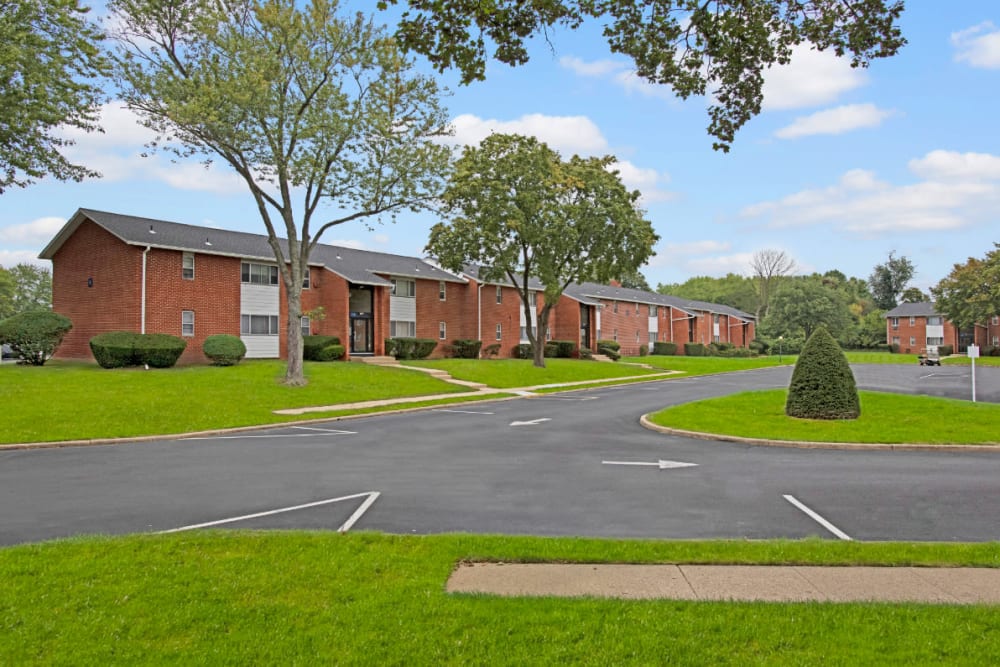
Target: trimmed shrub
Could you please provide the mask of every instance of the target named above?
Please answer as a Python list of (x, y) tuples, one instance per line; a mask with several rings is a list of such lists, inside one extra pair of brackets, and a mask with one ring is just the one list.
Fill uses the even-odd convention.
[(124, 367), (136, 365), (134, 360), (135, 356), (134, 350), (137, 334), (123, 331), (114, 331), (96, 335), (90, 339), (89, 346), (95, 359), (100, 366), (107, 369)]
[(512, 357), (519, 359), (533, 359), (533, 355), (531, 345), (527, 343), (523, 343), (514, 346), (512, 350)]
[(559, 348), (555, 341), (547, 341), (544, 347), (543, 356), (547, 358), (554, 358), (558, 356), (558, 352)]
[(708, 356), (708, 349), (703, 343), (696, 343), (688, 342), (684, 344), (685, 356), (699, 357)]
[(747, 348), (736, 347), (731, 344), (727, 346), (722, 346), (712, 349), (712, 356), (715, 356), (723, 358), (748, 358), (753, 356), (753, 352)]
[(99, 365), (105, 368), (113, 368), (148, 365), (154, 368), (166, 368), (174, 366), (188, 344), (183, 338), (166, 334), (140, 334), (132, 332), (119, 331), (99, 334), (89, 341), (90, 348)]
[(598, 349), (607, 348), (617, 352), (620, 350), (620, 345), (617, 341), (609, 340), (598, 340), (597, 343)]
[(654, 342), (652, 352), (653, 355), (663, 355), (667, 356), (676, 355), (677, 347), (676, 343), (670, 342)]
[(62, 341), (65, 334), (72, 329), (72, 322), (64, 316), (48, 310), (22, 312), (0, 321), (0, 343), (7, 343), (20, 364), (41, 366), (51, 357)]
[(396, 346), (395, 344), (395, 340), (391, 338), (386, 338), (384, 341), (384, 347), (386, 356), (395, 356), (395, 350)]
[(758, 354), (768, 354), (770, 344), (767, 340), (756, 338), (750, 342), (748, 346), (751, 351)]
[(619, 348), (614, 348), (606, 346), (603, 346), (599, 344), (598, 351), (599, 354), (606, 356), (614, 361), (618, 361), (620, 358)]
[(308, 335), (303, 337), (303, 360), (319, 361), (318, 357), (323, 349), (329, 346), (340, 344), (340, 340), (337, 336), (319, 335)]
[(454, 358), (471, 359), (475, 359), (479, 357), (479, 353), (482, 346), (482, 341), (470, 339), (452, 340), (452, 354)]
[(140, 334), (136, 343), (135, 350), (137, 365), (148, 365), (153, 368), (168, 368), (174, 366), (187, 346), (187, 341), (182, 338), (167, 334)]
[(482, 349), (482, 353), (484, 358), (492, 358), (498, 356), (501, 347), (501, 343), (493, 343), (486, 346)]
[(788, 416), (801, 418), (831, 420), (856, 419), (860, 414), (860, 404), (855, 379), (845, 356), (837, 343), (824, 326), (820, 326), (810, 337), (803, 348), (795, 366), (789, 387), (785, 410)]
[(556, 346), (556, 352), (555, 356), (559, 358), (573, 358), (577, 346), (574, 341), (560, 340), (552, 340), (550, 343)]
[(225, 334), (209, 335), (204, 342), (202, 349), (204, 354), (217, 366), (229, 366), (238, 364), (246, 355), (246, 347), (244, 343), (239, 337)]
[(954, 353), (954, 349), (952, 345), (939, 345), (938, 347), (939, 357), (946, 357), (951, 355)]
[(649, 353), (649, 349), (647, 345), (644, 344), (639, 346), (639, 356), (642, 357), (647, 356)]
[(578, 352), (579, 359), (586, 360), (593, 360), (593, 355), (592, 351), (588, 348), (580, 348)]
[(392, 343), (393, 355), (398, 359), (408, 360), (413, 359), (423, 359), (427, 357), (434, 351), (438, 344), (436, 340), (432, 339), (426, 339), (401, 337), (392, 339)]
[(316, 355), (315, 360), (321, 362), (335, 361), (343, 358), (345, 354), (345, 346), (338, 344), (331, 344), (321, 349)]

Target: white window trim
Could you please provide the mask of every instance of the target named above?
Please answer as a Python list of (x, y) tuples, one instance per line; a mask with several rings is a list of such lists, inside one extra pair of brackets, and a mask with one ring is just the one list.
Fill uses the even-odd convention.
[[(195, 280), (195, 258), (194, 253), (184, 252), (182, 255), (182, 279), (187, 280)], [(190, 267), (185, 265), (190, 261)], [(185, 274), (190, 270), (190, 276)]]
[[(192, 310), (182, 310), (181, 332), (183, 337), (194, 337), (195, 333), (195, 312)], [(185, 329), (190, 329), (189, 332)]]
[(502, 325), (501, 323), (497, 323), (496, 328), (495, 338), (498, 342), (502, 340)]
[(502, 286), (498, 285), (496, 287), (496, 304), (503, 304), (503, 290)]
[(439, 281), (439, 301), (446, 301), (446, 283), (443, 281)]
[(311, 335), (311, 321), (309, 317), (303, 314), (300, 319), (300, 325), (301, 331), (303, 336)]
[[(274, 314), (246, 313), (240, 313), (240, 326), (241, 336), (278, 336), (281, 328), (278, 315)], [(268, 318), (268, 333), (252, 333), (252, 317), (264, 317)], [(246, 321), (247, 325), (244, 330), (244, 318), (251, 318)], [(272, 322), (274, 325), (274, 332), (270, 331)]]
[(447, 340), (447, 327), (446, 322), (442, 321), (439, 324), (439, 340)]

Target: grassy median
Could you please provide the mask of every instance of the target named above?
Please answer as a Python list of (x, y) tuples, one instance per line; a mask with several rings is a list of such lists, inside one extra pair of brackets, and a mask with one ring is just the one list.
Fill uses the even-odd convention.
[(199, 532), (174, 535), (79, 539), (0, 549), (0, 664), (405, 664), (409, 665), (694, 664), (996, 664), (1000, 656), (1000, 611), (997, 607), (870, 603), (751, 603), (495, 597), (447, 594), (443, 588), (452, 569), (463, 559), (529, 561), (1000, 566), (1000, 545), (866, 544), (819, 541), (770, 541), (670, 542), (449, 535), (428, 537), (288, 532)]
[(1000, 405), (924, 396), (916, 396), (860, 391), (862, 413), (857, 420), (813, 420), (788, 417), (784, 412), (787, 390), (766, 390), (741, 393), (721, 398), (697, 401), (665, 409), (650, 416), (650, 421), (659, 425), (686, 430), (774, 440), (869, 443), (986, 444), (1000, 444)]

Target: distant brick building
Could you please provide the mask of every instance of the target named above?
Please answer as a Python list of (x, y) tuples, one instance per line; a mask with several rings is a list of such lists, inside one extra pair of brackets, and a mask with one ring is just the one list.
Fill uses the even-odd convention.
[(1000, 318), (993, 316), (988, 322), (975, 325), (968, 329), (960, 329), (940, 314), (933, 303), (928, 302), (901, 304), (886, 313), (886, 336), (889, 344), (898, 346), (899, 351), (905, 353), (921, 353), (930, 345), (950, 345), (955, 352), (965, 352), (970, 344), (975, 344), (983, 348), (1000, 346)]
[[(264, 236), (80, 208), (39, 255), (53, 262), (53, 309), (71, 319), (75, 325), (58, 350), (60, 358), (90, 358), (89, 339), (99, 333), (118, 330), (179, 335), (189, 341), (181, 362), (203, 362), (202, 344), (209, 334), (236, 334), (246, 343), (249, 357), (280, 357), (286, 354), (287, 301), (272, 251)], [(425, 259), (319, 244), (312, 253), (302, 296), (303, 313), (322, 308), (323, 318), (301, 318), (302, 333), (338, 335), (350, 356), (384, 355), (386, 338), (415, 337), (439, 340), (434, 356), (446, 356), (452, 339), (478, 339), (485, 347), (499, 343), (498, 356), (511, 356), (517, 344), (527, 341), (527, 328), (537, 326), (537, 313), (542, 305), (541, 284), (533, 284), (531, 317), (526, 316), (517, 290), (508, 284), (480, 281), (476, 266), (456, 275)], [(684, 342), (725, 342), (745, 347), (754, 336), (754, 321), (750, 315), (728, 307), (613, 286), (588, 283), (569, 286), (550, 314), (550, 338), (571, 341), (596, 351), (598, 339), (618, 339), (624, 354), (638, 354), (640, 346), (659, 341), (676, 341), (682, 354)]]

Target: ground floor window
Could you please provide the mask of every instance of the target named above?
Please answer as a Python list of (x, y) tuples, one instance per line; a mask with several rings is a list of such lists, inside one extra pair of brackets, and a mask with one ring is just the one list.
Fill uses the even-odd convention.
[(182, 312), (182, 336), (194, 336), (195, 316), (194, 311), (186, 310)]
[(241, 314), (241, 334), (246, 335), (278, 335), (279, 331), (278, 319), (278, 315), (265, 315)]
[(300, 321), (301, 331), (303, 336), (309, 336), (311, 332), (311, 324), (309, 316), (302, 316)]
[(495, 340), (499, 341), (503, 340), (502, 339), (502, 324), (498, 323), (496, 326)]
[(926, 340), (926, 344), (929, 346), (934, 345), (944, 345), (944, 337), (928, 337)]
[(412, 338), (416, 336), (415, 329), (415, 322), (411, 321), (406, 321), (397, 320), (393, 321), (390, 321), (390, 337), (397, 338)]
[(447, 338), (446, 322), (441, 321), (443, 322), (439, 322), (439, 339), (444, 340)]

